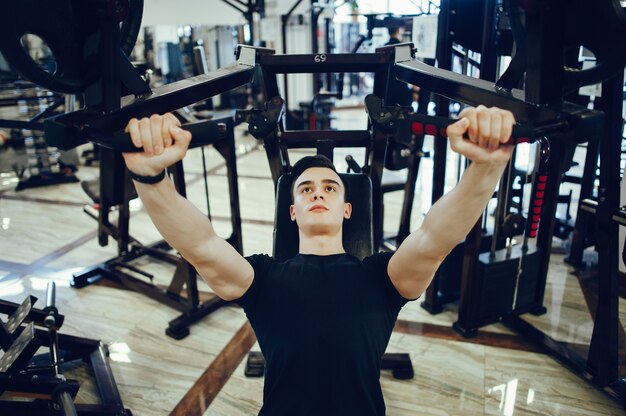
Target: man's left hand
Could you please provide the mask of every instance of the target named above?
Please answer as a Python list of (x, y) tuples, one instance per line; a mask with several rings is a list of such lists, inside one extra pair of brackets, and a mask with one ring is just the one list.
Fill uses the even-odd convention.
[[(499, 165), (507, 163), (511, 156), (514, 146), (509, 143), (515, 119), (512, 112), (495, 107), (489, 108), (481, 105), (475, 108), (471, 107), (463, 110), (459, 115), (459, 120), (447, 128), (447, 133), (452, 149), (475, 163), (481, 163)], [(467, 131), (468, 138), (463, 137)]]

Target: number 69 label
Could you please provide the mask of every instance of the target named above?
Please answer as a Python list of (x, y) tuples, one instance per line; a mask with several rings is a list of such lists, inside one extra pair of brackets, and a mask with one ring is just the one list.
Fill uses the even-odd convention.
[(314, 60), (316, 63), (325, 62), (326, 58), (327, 58), (325, 54), (317, 54), (319, 55), (315, 55)]

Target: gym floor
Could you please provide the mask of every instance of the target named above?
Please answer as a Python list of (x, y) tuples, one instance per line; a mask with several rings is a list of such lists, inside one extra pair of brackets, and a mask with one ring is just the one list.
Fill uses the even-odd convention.
[[(161, 415), (170, 413), (184, 397), (208, 415), (256, 415), (261, 406), (263, 379), (244, 377), (245, 357), (233, 338), (247, 322), (242, 310), (236, 306), (223, 307), (190, 328), (190, 335), (178, 341), (164, 335), (166, 324), (180, 313), (141, 294), (119, 288), (107, 281), (77, 290), (69, 285), (73, 273), (116, 256), (116, 242), (100, 248), (96, 236), (96, 222), (82, 211), (91, 202), (78, 183), (14, 191), (16, 179), (10, 172), (0, 175), (0, 298), (17, 302), (32, 294), (41, 300), (34, 306), (43, 307), (47, 281), (57, 283), (57, 306), (66, 319), (60, 332), (104, 341), (110, 347), (110, 363), (125, 406), (136, 415)], [(486, 326), (474, 339), (463, 339), (451, 327), (457, 316), (457, 303), (447, 305), (442, 313), (433, 316), (420, 307), (420, 300), (403, 307), (387, 352), (409, 352), (416, 376), (411, 380), (395, 380), (390, 372), (382, 371), (381, 382), (389, 415), (626, 415), (621, 405), (579, 378), (528, 341), (499, 324)], [(238, 126), (236, 137), (244, 246), (244, 254), (271, 253), (274, 211), (273, 187), (264, 150), (252, 137), (243, 134), (243, 126)], [(566, 243), (555, 240), (544, 304), (549, 311), (543, 316), (526, 318), (555, 339), (588, 347), (593, 325), (577, 276), (558, 251)], [(228, 192), (224, 162), (214, 149), (206, 148), (210, 205), (215, 227), (222, 237), (230, 234)], [(185, 160), (188, 198), (206, 213), (200, 149), (192, 149)], [(138, 200), (131, 203), (131, 235), (146, 245), (161, 239)], [(413, 228), (419, 224), (430, 203), (432, 159), (423, 160), (412, 220)], [(403, 192), (394, 192), (385, 196), (385, 230), (391, 233), (398, 227)], [(156, 283), (169, 284), (174, 268), (145, 258), (132, 263), (154, 274)], [(80, 367), (67, 374), (82, 381), (77, 401), (91, 403), (98, 401), (87, 372)], [(336, 111), (338, 128), (365, 128), (365, 114), (362, 110)], [(98, 168), (81, 166), (76, 176), (85, 181), (98, 176)], [(341, 161), (351, 150), (336, 152), (335, 161)], [(200, 281), (199, 289), (207, 294), (211, 290)], [(620, 299), (622, 322), (626, 322), (624, 305)], [(292, 153), (293, 160), (308, 153), (300, 151)], [(0, 154), (11, 158), (6, 147)], [(338, 168), (345, 171), (345, 164), (338, 163)], [(229, 377), (228, 366), (235, 368)]]

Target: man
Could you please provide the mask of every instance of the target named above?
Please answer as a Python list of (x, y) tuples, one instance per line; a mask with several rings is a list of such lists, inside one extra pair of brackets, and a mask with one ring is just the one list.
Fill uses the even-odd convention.
[[(290, 208), (291, 219), (297, 223), (299, 230), (299, 254), (286, 262), (278, 262), (267, 255), (255, 255), (244, 258), (224, 240), (216, 235), (208, 218), (175, 191), (172, 182), (163, 175), (164, 169), (184, 157), (192, 135), (178, 127), (178, 121), (170, 114), (130, 121), (127, 128), (136, 147), (144, 147), (144, 153), (125, 153), (124, 158), (136, 185), (137, 191), (154, 223), (167, 241), (192, 263), (219, 297), (242, 305), (254, 329), (266, 361), (264, 400), (260, 415), (384, 415), (385, 408), (379, 380), (381, 358), (386, 348), (399, 311), (406, 302), (418, 298), (430, 283), (436, 270), (453, 247), (466, 236), (487, 204), (512, 152), (512, 146), (507, 145), (515, 119), (509, 111), (480, 107), (462, 110), (459, 121), (447, 128), (452, 149), (472, 160), (458, 185), (433, 206), (420, 227), (405, 240), (395, 253), (378, 253), (361, 261), (345, 253), (342, 243), (342, 223), (352, 215), (352, 207), (346, 199), (346, 189), (330, 161), (313, 157), (296, 164), (292, 172), (293, 186), (293, 204)], [(467, 131), (469, 139), (462, 138)]]
[[(397, 105), (406, 107), (411, 106), (413, 101), (418, 101), (420, 88), (416, 86), (412, 86), (396, 79), (394, 74), (390, 72), (387, 85), (387, 93), (384, 99), (385, 106), (393, 106)], [(388, 27), (389, 39), (385, 46), (398, 44), (404, 42), (403, 38), (405, 30), (403, 26)]]

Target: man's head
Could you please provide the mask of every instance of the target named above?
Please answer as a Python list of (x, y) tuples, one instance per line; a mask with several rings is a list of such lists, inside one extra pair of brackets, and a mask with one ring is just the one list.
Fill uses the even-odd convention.
[(392, 38), (396, 38), (400, 40), (402, 40), (403, 34), (404, 36), (404, 27), (400, 26), (395, 26), (397, 27), (388, 27), (388, 32), (390, 37)]
[(322, 155), (317, 155), (313, 156), (306, 156), (296, 162), (291, 171), (292, 184), (291, 185), (291, 201), (294, 202), (295, 196), (296, 186), (298, 179), (307, 169), (314, 168), (326, 168), (332, 170), (339, 179), (339, 181), (344, 190), (344, 202), (349, 202), (349, 185), (343, 182), (331, 160)]
[(349, 201), (349, 191), (330, 160), (322, 155), (304, 157), (295, 164), (291, 172), (292, 180), (291, 194), (293, 203), (290, 207), (290, 213), (292, 221), (296, 221), (301, 231), (317, 233), (327, 233), (340, 230), (344, 219), (350, 218), (352, 207)]

